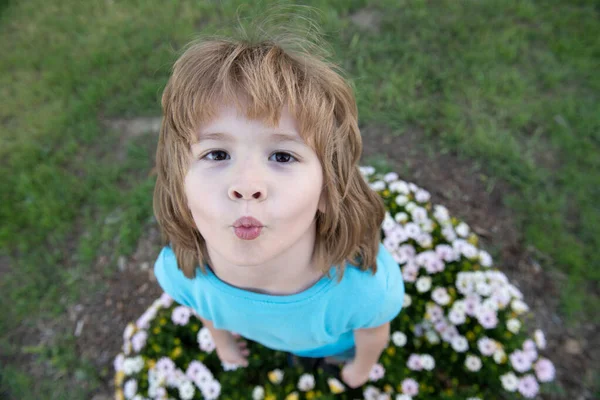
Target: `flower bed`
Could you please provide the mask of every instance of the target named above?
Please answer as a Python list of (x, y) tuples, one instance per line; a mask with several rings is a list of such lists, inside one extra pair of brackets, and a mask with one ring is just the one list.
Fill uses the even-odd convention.
[(363, 176), (385, 201), (387, 212), (382, 227), (382, 242), (402, 268), (406, 292), (403, 310), (391, 323), (391, 342), (372, 371), (369, 383), (358, 389), (350, 390), (339, 379), (320, 370), (303, 372), (302, 367), (289, 367), (285, 354), (249, 341), (249, 367), (242, 368), (220, 363), (211, 336), (191, 309), (175, 304), (165, 293), (134, 323), (125, 328), (123, 351), (115, 359), (116, 399), (249, 399), (294, 399), (361, 398), (374, 400), (532, 398), (539, 392), (541, 384), (552, 381), (555, 373), (553, 364), (538, 353), (545, 348), (544, 334), (538, 330), (529, 338), (523, 325), (528, 309), (521, 292), (509, 282), (504, 274), (493, 267), (491, 255), (477, 247), (478, 239), (466, 224), (450, 216), (446, 207), (431, 204), (429, 192), (399, 179), (396, 173), (381, 174), (369, 166), (360, 168)]

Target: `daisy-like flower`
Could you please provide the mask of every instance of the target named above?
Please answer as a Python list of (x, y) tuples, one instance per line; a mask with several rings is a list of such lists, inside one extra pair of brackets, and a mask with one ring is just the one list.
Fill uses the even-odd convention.
[(302, 375), (301, 375), (298, 382), (298, 388), (302, 391), (308, 391), (314, 388), (315, 384), (315, 380), (313, 375), (306, 373)]
[(131, 379), (126, 382), (124, 386), (123, 391), (125, 398), (130, 399), (131, 399), (136, 395), (138, 387), (137, 381), (135, 379)]
[(533, 362), (538, 358), (538, 355), (534, 341), (530, 339), (527, 339), (523, 344), (523, 349), (530, 361)]
[(216, 380), (211, 380), (201, 387), (201, 391), (203, 396), (208, 400), (214, 400), (218, 398), (220, 394), (221, 390), (221, 386), (219, 382)]
[(401, 383), (402, 392), (407, 395), (410, 396), (415, 396), (417, 395), (419, 391), (419, 387), (417, 381), (411, 378), (405, 378)]
[(431, 298), (438, 304), (442, 306), (446, 305), (450, 302), (451, 298), (446, 289), (441, 287), (436, 287), (432, 292)]
[(540, 382), (549, 382), (554, 380), (555, 376), (555, 368), (552, 362), (545, 358), (541, 358), (534, 364), (534, 370), (537, 377)]
[(481, 298), (478, 294), (474, 293), (471, 293), (466, 295), (464, 302), (465, 302), (465, 313), (470, 316), (477, 316), (481, 307)]
[(198, 375), (203, 372), (209, 369), (202, 363), (196, 360), (194, 360), (190, 362), (186, 371), (186, 376), (194, 381)]
[(493, 357), (494, 361), (498, 364), (501, 364), (505, 362), (506, 360), (506, 354), (502, 348), (499, 348), (494, 352)]
[(500, 377), (501, 382), (504, 389), (510, 392), (513, 392), (517, 390), (519, 382), (519, 380), (516, 375), (512, 372), (507, 373), (501, 376)]
[(363, 176), (369, 176), (374, 174), (375, 172), (375, 168), (371, 166), (361, 166), (360, 165), (359, 170)]
[(405, 194), (409, 194), (410, 190), (407, 183), (406, 182), (401, 180), (396, 180), (398, 181), (392, 182), (389, 185), (389, 189), (394, 192)]
[(492, 291), (492, 289), (490, 285), (485, 282), (481, 281), (483, 282), (477, 282), (475, 286), (475, 288), (478, 294), (482, 296), (487, 297), (491, 295)]
[(275, 369), (275, 370), (269, 372), (268, 374), (268, 378), (272, 383), (277, 384), (281, 383), (283, 379), (284, 373), (283, 371), (279, 369)]
[(465, 367), (469, 370), (473, 372), (476, 372), (480, 370), (482, 366), (482, 363), (480, 358), (476, 356), (472, 355), (468, 355), (466, 358), (465, 363)]
[(418, 189), (415, 193), (415, 199), (417, 202), (424, 203), (429, 201), (431, 197), (430, 193), (427, 191), (423, 189)]
[(487, 309), (481, 309), (477, 316), (478, 322), (486, 329), (492, 329), (496, 327), (498, 323), (497, 315), (495, 311)]
[(528, 311), (529, 309), (528, 305), (526, 303), (519, 299), (514, 299), (511, 303), (511, 307), (513, 311), (519, 315), (524, 313)]
[(119, 372), (123, 371), (123, 366), (125, 358), (124, 354), (120, 353), (115, 357), (113, 365), (115, 370), (115, 372)]
[(422, 207), (416, 207), (416, 208), (412, 210), (411, 214), (412, 220), (416, 223), (420, 224), (427, 220), (428, 218), (426, 209)]
[(173, 300), (167, 293), (163, 292), (159, 299), (159, 303), (163, 308), (167, 308), (171, 306), (173, 302)]
[(417, 280), (418, 272), (418, 268), (413, 266), (407, 266), (402, 269), (402, 275), (404, 279), (405, 282), (413, 283)]
[(135, 352), (139, 352), (142, 350), (146, 343), (148, 335), (146, 331), (142, 330), (141, 330), (136, 333), (133, 336), (131, 340), (132, 345), (133, 349)]
[(460, 325), (466, 322), (466, 314), (453, 308), (448, 314), (448, 318), (452, 324), (456, 325)]
[(398, 180), (399, 178), (398, 174), (394, 172), (388, 172), (390, 173), (386, 173), (383, 177), (383, 180), (388, 183), (390, 183)]
[(381, 393), (376, 387), (369, 385), (364, 389), (363, 394), (365, 400), (377, 400), (378, 398)]
[(435, 332), (430, 330), (425, 333), (425, 337), (430, 344), (435, 345), (440, 343), (440, 338)]
[(418, 278), (415, 285), (418, 292), (423, 293), (428, 291), (431, 287), (432, 280), (431, 277), (427, 276), (423, 276), (423, 277)]
[(435, 367), (435, 361), (433, 357), (431, 355), (427, 354), (423, 354), (420, 356), (421, 360), (421, 364), (424, 370), (430, 371), (434, 369)]
[(414, 371), (419, 371), (423, 368), (421, 360), (421, 357), (417, 354), (411, 354), (407, 362), (407, 367), (410, 369)]
[(520, 350), (517, 350), (510, 354), (509, 358), (512, 366), (515, 371), (522, 373), (530, 370), (531, 366), (531, 362), (529, 358), (526, 353)]
[(132, 323), (128, 323), (124, 331), (123, 336), (124, 340), (129, 340), (132, 336), (136, 329), (136, 326)]
[(409, 307), (412, 303), (412, 299), (410, 295), (406, 294), (404, 296), (403, 308), (405, 308)]
[(479, 261), (482, 267), (491, 267), (493, 262), (492, 259), (491, 255), (487, 252), (483, 250), (479, 250)]
[(409, 202), (409, 198), (404, 194), (401, 194), (395, 197), (395, 202), (400, 206), (404, 206)]
[(432, 303), (428, 303), (426, 307), (426, 316), (427, 314), (429, 320), (434, 323), (442, 319), (443, 317), (443, 309), (437, 305)]
[(463, 336), (458, 336), (454, 337), (451, 342), (451, 345), (453, 349), (457, 352), (464, 352), (469, 348), (467, 339)]
[(534, 333), (534, 339), (536, 344), (538, 348), (542, 350), (546, 348), (546, 341), (544, 333), (541, 330), (537, 329)]
[(216, 347), (215, 343), (209, 330), (205, 326), (198, 331), (197, 339), (200, 349), (210, 354)]
[(479, 339), (477, 343), (479, 351), (480, 351), (482, 355), (487, 356), (492, 356), (497, 349), (496, 342), (487, 337), (484, 337)]
[(385, 369), (380, 363), (376, 363), (372, 368), (369, 374), (369, 380), (374, 382), (382, 378), (385, 374)]
[(136, 326), (140, 329), (148, 329), (151, 321), (156, 317), (156, 310), (153, 308), (148, 308), (136, 321)]
[(195, 391), (194, 385), (189, 381), (183, 381), (179, 386), (179, 397), (183, 400), (190, 400), (194, 397)]
[(261, 386), (256, 386), (253, 390), (252, 395), (252, 399), (255, 400), (263, 400), (265, 393), (265, 391), (263, 387)]
[(466, 223), (462, 222), (455, 227), (455, 229), (456, 233), (460, 236), (466, 238), (468, 235), (470, 231), (469, 227)]
[(179, 306), (175, 308), (174, 308), (172, 312), (171, 318), (174, 324), (184, 326), (189, 322), (189, 319), (192, 314), (190, 309), (187, 307), (183, 306)]
[(392, 340), (395, 345), (399, 347), (403, 347), (406, 343), (407, 342), (407, 338), (405, 334), (399, 331), (395, 331), (392, 335)]
[(337, 394), (341, 393), (345, 391), (345, 387), (338, 379), (334, 378), (328, 378), (327, 382), (331, 392), (335, 394)]
[(395, 398), (395, 400), (412, 400), (412, 397), (406, 394), (397, 394)]
[(514, 318), (512, 318), (507, 321), (507, 329), (511, 332), (515, 334), (518, 333), (521, 327), (521, 322), (518, 320)]
[(519, 379), (518, 389), (519, 393), (526, 398), (534, 398), (538, 394), (539, 390), (539, 385), (534, 376), (529, 374)]
[(369, 184), (372, 190), (377, 191), (381, 191), (385, 189), (386, 187), (386, 186), (385, 182), (381, 181), (375, 181)]
[(174, 363), (170, 358), (166, 357), (161, 357), (157, 362), (155, 366), (155, 367), (157, 371), (160, 376), (167, 376), (174, 372), (175, 370), (175, 365)]
[(409, 217), (407, 213), (403, 212), (399, 212), (394, 216), (394, 220), (399, 223), (405, 223), (408, 221)]
[(131, 375), (140, 371), (143, 367), (144, 363), (143, 364), (143, 359), (140, 355), (136, 357), (130, 358), (125, 358), (123, 362), (123, 372), (127, 375)]
[(470, 397), (465, 400), (481, 400), (481, 398), (477, 397)]

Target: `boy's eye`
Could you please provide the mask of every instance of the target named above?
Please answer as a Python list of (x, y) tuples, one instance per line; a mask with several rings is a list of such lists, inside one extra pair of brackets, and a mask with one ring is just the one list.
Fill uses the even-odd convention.
[[(213, 150), (205, 155), (205, 156), (201, 158), (207, 158), (212, 161), (223, 161), (229, 155), (225, 151), (219, 150)], [(275, 161), (279, 163), (290, 163), (291, 159), (298, 161), (295, 157), (290, 154), (286, 152), (276, 152), (271, 155), (275, 157)]]

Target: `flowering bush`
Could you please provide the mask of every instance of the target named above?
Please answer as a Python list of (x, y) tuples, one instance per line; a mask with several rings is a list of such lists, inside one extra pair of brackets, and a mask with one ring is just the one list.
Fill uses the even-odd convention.
[(371, 187), (383, 197), (387, 211), (382, 226), (382, 242), (402, 268), (406, 292), (403, 310), (391, 323), (391, 342), (370, 374), (370, 382), (360, 389), (350, 390), (337, 378), (321, 370), (305, 371), (300, 367), (289, 367), (284, 353), (268, 349), (257, 343), (248, 342), (251, 353), (248, 367), (242, 368), (220, 363), (211, 336), (191, 309), (175, 304), (165, 293), (134, 323), (125, 328), (123, 351), (115, 359), (117, 399), (248, 399), (292, 399), (360, 398), (377, 400), (444, 399), (534, 398), (540, 390), (540, 384), (554, 380), (555, 371), (552, 363), (538, 354), (545, 348), (544, 334), (538, 329), (530, 339), (523, 328), (523, 318), (529, 310), (521, 292), (509, 282), (503, 273), (492, 267), (492, 259), (486, 251), (478, 248), (478, 238), (465, 223), (451, 217), (444, 206), (430, 204), (430, 193), (413, 184), (399, 180), (396, 173), (381, 174), (370, 167), (361, 167), (361, 172)]

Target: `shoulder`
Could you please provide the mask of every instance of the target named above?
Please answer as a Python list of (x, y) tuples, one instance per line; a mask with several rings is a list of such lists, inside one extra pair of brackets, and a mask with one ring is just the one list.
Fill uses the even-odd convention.
[(400, 267), (391, 254), (382, 243), (380, 243), (376, 259), (377, 269), (374, 275), (371, 269), (363, 271), (349, 264), (344, 273), (344, 279), (348, 278), (348, 283), (352, 285), (356, 285), (359, 292), (370, 292), (380, 299), (385, 293), (389, 289), (401, 279)]
[(184, 305), (191, 306), (192, 296), (193, 280), (186, 277), (178, 266), (177, 260), (175, 254), (169, 246), (165, 246), (158, 255), (154, 267), (154, 273), (157, 280), (163, 291), (169, 295), (179, 303)]

